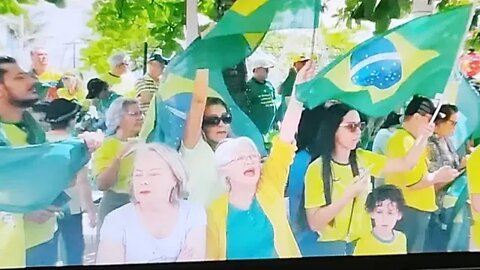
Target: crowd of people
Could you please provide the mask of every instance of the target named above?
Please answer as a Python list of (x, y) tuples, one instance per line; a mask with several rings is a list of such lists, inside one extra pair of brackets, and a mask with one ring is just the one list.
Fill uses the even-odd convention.
[[(263, 157), (250, 137), (236, 137), (229, 128), (234, 120), (229, 107), (221, 98), (208, 96), (209, 70), (197, 70), (191, 104), (179, 150), (159, 143), (146, 143), (139, 139), (144, 117), (159, 86), (163, 72), (170, 61), (158, 53), (148, 58), (148, 73), (137, 81), (128, 79), (128, 56), (122, 53), (110, 57), (110, 73), (89, 80), (84, 89), (82, 75), (71, 71), (57, 73), (48, 69), (48, 53), (38, 47), (31, 52), (32, 69), (29, 73), (21, 69), (12, 57), (0, 56), (0, 130), (12, 146), (20, 146), (59, 141), (78, 136), (83, 132), (101, 130), (106, 138), (95, 148), (90, 163), (73, 179), (63, 204), (24, 215), (0, 212), (0, 267), (55, 266), (60, 246), (65, 250), (64, 265), (82, 265), (85, 246), (82, 229), (82, 215), (87, 212), (90, 226), (97, 229), (96, 264), (160, 263), (165, 262), (309, 257), (314, 256), (381, 255), (427, 252), (468, 251), (470, 247), (470, 222), (476, 219), (475, 209), (480, 210), (479, 197), (462, 200), (464, 194), (477, 193), (475, 160), (480, 158), (480, 151), (469, 149), (470, 156), (459, 156), (450, 139), (458, 122), (458, 108), (450, 104), (436, 105), (428, 98), (415, 95), (406, 107), (403, 116), (391, 113), (374, 140), (373, 149), (361, 149), (359, 145), (365, 123), (357, 109), (333, 100), (308, 111), (295, 96), (295, 87), (315, 77), (315, 64), (306, 56), (295, 59), (286, 80), (277, 92), (268, 80), (268, 73), (273, 64), (257, 60), (245, 92), (233, 99), (263, 134), (278, 130), (267, 155)], [(92, 198), (92, 184), (103, 193), (99, 206), (95, 205)], [(457, 188), (460, 181), (464, 183), (461, 190)]]

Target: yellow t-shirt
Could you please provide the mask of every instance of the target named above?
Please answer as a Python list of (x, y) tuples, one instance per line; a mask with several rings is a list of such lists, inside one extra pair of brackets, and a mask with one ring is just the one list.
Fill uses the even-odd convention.
[[(97, 177), (106, 169), (111, 165), (114, 160), (126, 144), (126, 142), (123, 142), (117, 138), (113, 136), (105, 139), (101, 147), (96, 150), (93, 157), (92, 163), (94, 176)], [(118, 174), (118, 178), (116, 184), (110, 189), (117, 193), (129, 193), (130, 181), (132, 176), (134, 159), (132, 154), (123, 159), (120, 163), (120, 168)]]
[[(480, 170), (479, 166), (480, 162), (480, 147), (477, 147), (473, 153), (469, 157), (466, 168), (466, 173), (468, 181), (468, 185), (470, 194), (480, 194)], [(473, 210), (472, 206), (472, 218), (474, 221), (473, 225), (471, 228), (472, 239), (473, 239), (476, 245), (480, 246), (480, 213)]]
[(89, 100), (86, 99), (87, 92), (86, 91), (82, 89), (76, 92), (72, 95), (66, 88), (59, 88), (57, 92), (58, 97), (61, 98), (71, 101), (75, 100), (80, 104), (82, 105), (83, 109), (88, 110), (90, 104)]
[[(24, 244), (26, 249), (33, 247), (46, 242), (52, 239), (57, 228), (56, 218), (54, 217), (42, 224), (33, 223), (31, 222), (25, 221), (23, 225), (25, 231), (24, 240)], [(22, 146), (27, 144), (27, 135), (20, 129), (16, 126), (12, 124), (2, 124), (2, 127), (11, 145), (16, 146)]]
[[(334, 241), (342, 241), (347, 240), (348, 228), (351, 218), (350, 240), (355, 240), (371, 231), (371, 222), (370, 217), (365, 208), (366, 198), (368, 194), (362, 194), (356, 198), (352, 216), (351, 216), (353, 201), (341, 210), (332, 223), (328, 224), (326, 228), (319, 233), (319, 241), (325, 242)], [(318, 158), (308, 167), (305, 180), (305, 208), (308, 209), (322, 207), (326, 205), (322, 173), (322, 159)], [(350, 166), (338, 164), (332, 161), (332, 178), (333, 182), (332, 195), (332, 202), (340, 199), (344, 194), (347, 188), (353, 183), (354, 179)], [(361, 149), (357, 149), (357, 160), (359, 169), (370, 169), (373, 176), (377, 177), (381, 177), (383, 169), (386, 163), (386, 158), (381, 155)]]
[(44, 72), (39, 76), (37, 75), (38, 80), (41, 82), (45, 82), (58, 81), (61, 79), (62, 75), (61, 73), (54, 71), (50, 71), (48, 70)]
[(110, 73), (107, 73), (100, 78), (105, 81), (109, 84), (111, 90), (116, 93), (127, 98), (136, 98), (136, 94), (135, 85), (136, 81), (130, 74), (126, 74), (120, 77), (115, 76)]
[[(427, 150), (425, 150), (416, 166), (410, 171), (398, 173), (390, 173), (385, 175), (385, 183), (396, 185), (402, 190), (407, 206), (421, 211), (432, 212), (437, 209), (436, 203), (434, 185), (418, 190), (411, 190), (409, 187), (413, 186), (422, 180), (424, 176), (428, 174), (428, 155)], [(386, 156), (389, 158), (402, 158), (406, 156), (409, 151), (415, 144), (415, 138), (404, 129), (397, 129), (391, 137), (386, 146)]]
[(353, 254), (355, 256), (363, 256), (386, 255), (396, 255), (407, 254), (407, 247), (406, 236), (402, 233), (398, 231), (394, 231), (394, 238), (390, 241), (386, 241), (379, 238), (372, 232), (366, 235), (358, 240)]

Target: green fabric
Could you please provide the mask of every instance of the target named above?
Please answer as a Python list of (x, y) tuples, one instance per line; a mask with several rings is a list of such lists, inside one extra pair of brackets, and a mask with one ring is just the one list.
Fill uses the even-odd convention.
[(110, 92), (110, 95), (105, 99), (103, 99), (99, 100), (97, 107), (97, 111), (103, 114), (105, 114), (108, 109), (111, 105), (117, 98), (121, 97), (122, 96), (114, 92)]
[[(27, 134), (27, 140), (29, 144), (41, 144), (46, 142), (46, 135), (44, 131), (37, 121), (33, 117), (29, 112), (25, 111), (23, 115), (22, 121), (16, 125)], [(0, 130), (0, 146), (11, 146), (6, 136), (2, 130)]]
[(189, 112), (193, 88), (193, 82), (197, 69), (204, 68), (209, 68), (209, 96), (222, 98), (231, 111), (233, 118), (231, 126), (233, 134), (240, 136), (247, 136), (253, 140), (262, 154), (266, 153), (262, 136), (256, 127), (239, 107), (231, 97), (224, 81), (222, 70), (235, 66), (253, 53), (263, 40), (266, 33), (272, 30), (298, 28), (310, 28), (318, 26), (319, 0), (284, 0), (280, 1), (250, 0), (238, 0), (225, 15), (205, 37), (196, 39), (187, 49), (174, 57), (167, 67), (154, 102), (156, 106), (151, 106), (146, 116), (144, 127), (140, 136), (150, 141), (165, 143), (177, 149), (183, 136), (183, 127), (185, 123), (185, 115)]
[(268, 81), (261, 83), (253, 78), (247, 82), (247, 88), (245, 93), (247, 102), (247, 108), (244, 110), (249, 117), (254, 123), (262, 134), (267, 134), (272, 127), (276, 113), (276, 107), (274, 103), (275, 97), (275, 90), (272, 84)]
[(375, 36), (357, 46), (349, 52), (339, 57), (319, 72), (315, 79), (297, 87), (297, 95), (310, 109), (328, 100), (334, 99), (349, 104), (365, 114), (376, 117), (387, 115), (395, 108), (404, 103), (415, 94), (431, 97), (444, 90), (456, 61), (458, 51), (463, 41), (463, 35), (469, 23), (472, 5), (467, 5), (428, 16), (420, 17), (390, 30), (383, 34)]

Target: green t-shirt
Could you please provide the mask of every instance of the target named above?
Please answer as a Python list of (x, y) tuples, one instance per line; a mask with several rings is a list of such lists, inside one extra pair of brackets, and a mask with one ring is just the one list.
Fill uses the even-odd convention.
[(293, 89), (297, 74), (295, 68), (291, 68), (287, 77), (281, 86), (281, 92), (282, 96), (286, 97), (290, 97), (292, 93)]
[(246, 97), (246, 108), (244, 109), (246, 113), (255, 124), (262, 134), (267, 134), (272, 127), (276, 113), (277, 109), (275, 105), (275, 90), (272, 84), (268, 81), (261, 83), (253, 78), (247, 82)]

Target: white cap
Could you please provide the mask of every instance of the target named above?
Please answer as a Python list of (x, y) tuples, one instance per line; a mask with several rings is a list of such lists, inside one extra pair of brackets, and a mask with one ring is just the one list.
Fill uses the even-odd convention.
[(256, 59), (253, 63), (252, 65), (253, 69), (260, 68), (273, 68), (274, 66), (270, 61), (263, 59)]

